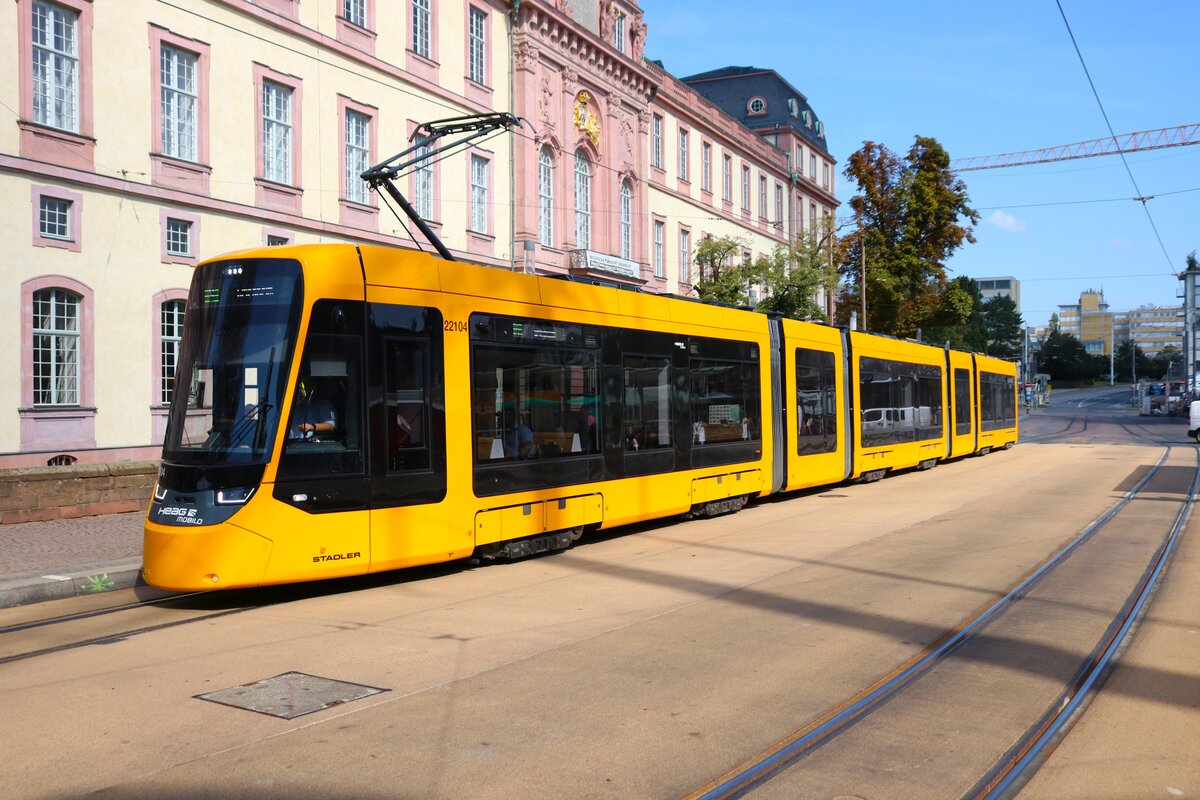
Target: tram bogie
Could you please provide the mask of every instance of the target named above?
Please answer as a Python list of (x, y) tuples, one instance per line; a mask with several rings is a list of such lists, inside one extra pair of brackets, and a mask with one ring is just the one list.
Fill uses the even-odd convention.
[(509, 559), (569, 548), (581, 532), (676, 515), (711, 516), (736, 512), (756, 497), (852, 479), (865, 480), (1016, 441), (1014, 366), (994, 359), (686, 300), (452, 263), (396, 249), (312, 244), (247, 251), (204, 263), (195, 272), (160, 478), (145, 526), (145, 579), (171, 589), (229, 588), (341, 577), (464, 558)]

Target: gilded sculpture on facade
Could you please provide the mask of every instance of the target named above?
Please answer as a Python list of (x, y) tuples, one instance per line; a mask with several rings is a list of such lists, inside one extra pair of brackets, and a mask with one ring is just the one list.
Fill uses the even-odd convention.
[(600, 146), (600, 118), (589, 105), (592, 96), (586, 91), (582, 91), (577, 95), (574, 107), (574, 123), (576, 128), (587, 135), (594, 145)]

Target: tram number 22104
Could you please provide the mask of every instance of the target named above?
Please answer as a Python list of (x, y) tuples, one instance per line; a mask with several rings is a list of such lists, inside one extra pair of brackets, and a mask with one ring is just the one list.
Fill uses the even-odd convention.
[(443, 328), (445, 332), (468, 332), (468, 326), (467, 322), (459, 320), (444, 320)]

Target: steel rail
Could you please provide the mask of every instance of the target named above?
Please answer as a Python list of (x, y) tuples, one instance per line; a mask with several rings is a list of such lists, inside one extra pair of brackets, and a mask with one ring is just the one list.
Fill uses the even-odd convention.
[(249, 606), (232, 609), (228, 609), (213, 613), (144, 627), (111, 633), (74, 642), (69, 642), (36, 650), (0, 657), (0, 665), (79, 648), (92, 645), (113, 643), (133, 636), (167, 629), (197, 622), (210, 620), (239, 613), (261, 607), (259, 606)]
[(751, 790), (764, 783), (882, 706), (940, 663), (997, 619), (1029, 592), (1129, 504), (1159, 471), (1170, 455), (1171, 447), (1167, 447), (1158, 463), (1114, 505), (1087, 526), (1070, 542), (1044, 562), (1001, 598), (973, 617), (963, 622), (927, 647), (925, 651), (799, 730), (775, 743), (746, 762), (687, 795), (683, 800), (728, 800), (741, 797)]
[(1139, 581), (1095, 647), (1064, 691), (1022, 738), (993, 767), (974, 787), (962, 796), (963, 800), (982, 798), (993, 800), (1010, 797), (1028, 780), (1065, 734), (1065, 729), (1094, 695), (1100, 682), (1106, 677), (1118, 652), (1126, 642), (1133, 628), (1142, 617), (1190, 515), (1200, 487), (1200, 451), (1197, 451), (1197, 467), (1189, 492), (1164, 540), (1159, 545)]
[(12, 625), (0, 628), (0, 636), (53, 625), (93, 618), (124, 611), (137, 609), (170, 601), (189, 598), (205, 594), (208, 592), (190, 592), (192, 593), (174, 594), (162, 597), (98, 609)]

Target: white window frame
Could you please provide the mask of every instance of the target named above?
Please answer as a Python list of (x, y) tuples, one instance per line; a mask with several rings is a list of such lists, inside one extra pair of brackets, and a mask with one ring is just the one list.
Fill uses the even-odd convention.
[(191, 220), (168, 216), (166, 219), (165, 242), (166, 251), (169, 256), (185, 258), (193, 258), (192, 234), (193, 224)]
[(489, 161), (484, 157), (472, 154), (470, 159), (471, 203), (471, 231), (482, 234), (488, 234), (488, 171)]
[(711, 193), (712, 187), (712, 178), (711, 174), (712, 162), (712, 145), (708, 142), (702, 142), (702, 190)]
[(682, 284), (690, 284), (690, 230), (681, 228), (679, 234), (680, 257), (679, 276), (679, 282)]
[(728, 155), (723, 155), (723, 201), (732, 203), (732, 156)]
[(620, 231), (620, 256), (627, 260), (632, 260), (633, 224), (633, 197), (632, 188), (628, 180), (622, 180), (620, 188), (620, 221), (619, 225)]
[(480, 85), (486, 85), (487, 78), (486, 59), (487, 55), (486, 36), (487, 14), (471, 5), (468, 14), (468, 47), (469, 79)]
[(689, 181), (689, 131), (684, 128), (679, 128), (679, 179), (685, 181)]
[(161, 151), (163, 155), (191, 162), (198, 161), (198, 78), (199, 58), (197, 54), (178, 48), (163, 42), (160, 46), (160, 61)]
[(621, 53), (625, 53), (625, 29), (626, 18), (623, 12), (617, 11), (614, 18), (614, 28), (613, 32), (614, 38), (614, 46)]
[(580, 249), (590, 249), (591, 241), (591, 168), (590, 161), (581, 149), (575, 152), (575, 190), (574, 194), (575, 208), (575, 231), (576, 247)]
[(431, 55), (432, 0), (412, 0), (412, 13), (411, 28), (412, 32), (411, 45), (412, 51), (423, 58), (429, 59)]
[[(434, 159), (430, 157), (418, 162), (413, 171), (413, 206), (421, 218), (428, 220), (433, 219), (435, 203), (434, 178)], [(431, 145), (426, 144), (415, 152), (418, 157), (427, 155), (431, 157), (434, 149)]]
[(33, 121), (46, 126), (75, 133), (80, 133), (79, 14), (72, 9), (39, 0), (34, 0), (32, 7), (32, 31)]
[(767, 200), (767, 193), (768, 181), (766, 176), (760, 174), (759, 187), (759, 218), (766, 220), (768, 207)]
[(653, 251), (654, 272), (656, 278), (665, 278), (665, 222), (661, 220), (654, 220), (653, 226), (654, 232)]
[(346, 200), (364, 205), (370, 202), (369, 186), (360, 176), (369, 166), (371, 116), (347, 107), (345, 111), (345, 146), (344, 161), (345, 165), (344, 188)]
[(64, 241), (73, 241), (73, 227), (72, 223), (73, 211), (73, 203), (70, 199), (43, 194), (39, 198), (39, 233), (40, 237)]
[(294, 90), (289, 86), (267, 79), (263, 79), (262, 86), (263, 179), (285, 185), (293, 185), (293, 132), (292, 127)]
[[(33, 401), (35, 406), (80, 406), (80, 395), (81, 315), (83, 308), (82, 298), (64, 289), (54, 287), (34, 291), (33, 296), (32, 340), (29, 344), (33, 355)], [(38, 327), (39, 319), (45, 323), (42, 327)], [(44, 308), (47, 313), (39, 314), (39, 310)]]
[(749, 166), (742, 165), (742, 210), (749, 213), (751, 206), (751, 191), (750, 184), (751, 170)]
[(651, 160), (652, 166), (661, 169), (663, 168), (663, 126), (664, 120), (661, 115), (654, 114), (652, 120), (652, 147)]
[(160, 307), (160, 367), (161, 389), (160, 402), (167, 405), (171, 402), (175, 376), (179, 360), (186, 301), (181, 299), (163, 301)]
[(539, 217), (539, 242), (546, 247), (554, 247), (554, 160), (548, 146), (543, 146), (539, 152), (538, 169)]
[(343, 18), (347, 21), (361, 28), (366, 28), (367, 16), (367, 0), (343, 0)]

